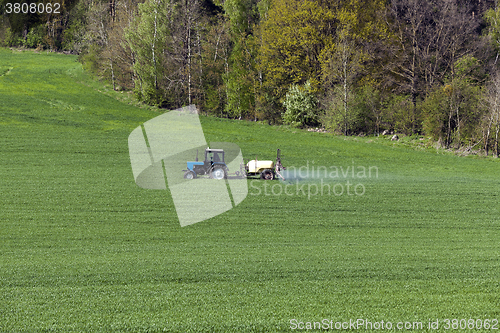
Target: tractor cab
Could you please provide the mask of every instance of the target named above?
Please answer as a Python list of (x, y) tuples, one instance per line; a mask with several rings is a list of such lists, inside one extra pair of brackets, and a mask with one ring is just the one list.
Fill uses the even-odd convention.
[(224, 163), (224, 151), (221, 149), (211, 149), (207, 148), (205, 151), (205, 159), (204, 163), (209, 163), (212, 165), (215, 163)]
[(195, 178), (199, 175), (210, 175), (211, 178), (219, 179), (226, 178), (228, 169), (225, 163), (224, 157), (225, 153), (224, 153), (223, 149), (213, 149), (207, 148), (205, 151), (205, 157), (203, 162), (198, 161), (198, 155), (195, 162), (187, 162), (187, 170), (185, 170), (184, 178), (189, 179)]

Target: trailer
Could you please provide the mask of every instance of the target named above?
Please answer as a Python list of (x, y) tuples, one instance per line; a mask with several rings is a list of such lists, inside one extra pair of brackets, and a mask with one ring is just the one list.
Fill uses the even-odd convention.
[(285, 179), (281, 173), (281, 171), (286, 169), (281, 162), (281, 152), (278, 148), (277, 153), (276, 163), (270, 160), (262, 160), (264, 161), (257, 160), (257, 158), (246, 163), (244, 171), (247, 177), (257, 176), (265, 180), (274, 180), (277, 176), (285, 180)]

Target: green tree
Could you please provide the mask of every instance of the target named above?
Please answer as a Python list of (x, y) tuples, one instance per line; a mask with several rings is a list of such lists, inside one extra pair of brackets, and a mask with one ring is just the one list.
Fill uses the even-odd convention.
[(500, 151), (499, 143), (500, 137), (500, 75), (497, 70), (486, 87), (486, 91), (484, 95), (484, 100), (487, 109), (484, 115), (482, 124), (483, 128), (484, 148), (487, 156), (491, 145), (492, 147), (494, 156), (498, 158)]
[(470, 56), (465, 56), (457, 61), (454, 65), (455, 68), (453, 76), (446, 80), (445, 84), (436, 87), (428, 96), (423, 103), (422, 108), (424, 115), (423, 127), (424, 131), (435, 139), (443, 142), (445, 147), (449, 148), (453, 145), (459, 147), (465, 143), (469, 144), (477, 141), (481, 136), (480, 123), (483, 116), (483, 110), (480, 103), (482, 94), (481, 87), (476, 83), (471, 75), (474, 70), (478, 65), (477, 59)]
[(260, 53), (261, 70), (265, 73), (264, 88), (272, 90), (277, 99), (283, 97), (291, 84), (303, 83), (310, 79), (313, 88), (317, 88), (321, 79), (321, 66), (319, 59), (324, 46), (333, 43), (329, 41), (334, 35), (334, 16), (333, 12), (322, 6), (316, 1), (308, 0), (302, 1), (294, 0), (290, 1), (282, 0), (277, 0), (272, 3), (266, 19), (262, 24), (262, 43)]
[(222, 117), (226, 116), (225, 112), (225, 108), (227, 97), (227, 91), (224, 78), (228, 75), (229, 67), (230, 45), (230, 40), (228, 22), (221, 14), (214, 17), (214, 22), (208, 26), (202, 44), (202, 48), (203, 90), (204, 95), (203, 103), (201, 107), (206, 112)]
[(359, 120), (354, 129), (355, 132), (372, 133), (379, 135), (385, 119), (384, 117), (383, 98), (381, 92), (372, 85), (368, 83), (358, 88), (355, 97), (354, 107), (358, 116), (358, 120)]
[(409, 135), (414, 133), (415, 119), (415, 112), (414, 107), (413, 100), (411, 95), (393, 95), (386, 101), (385, 111), (391, 127), (397, 132)]
[[(290, 84), (302, 84), (309, 79), (314, 92), (326, 94), (329, 89), (335, 90), (334, 94), (338, 96), (338, 88), (333, 88), (337, 84), (343, 84), (348, 81), (341, 82), (339, 71), (342, 71), (342, 66), (338, 59), (348, 60), (344, 63), (346, 71), (356, 68), (361, 62), (353, 59), (363, 59), (363, 45), (370, 41), (375, 40), (387, 30), (379, 12), (385, 7), (385, 1), (379, 0), (375, 1), (353, 0), (348, 1), (276, 0), (272, 4), (264, 21), (261, 26), (261, 33), (260, 66), (264, 74), (263, 89), (271, 92), (271, 101), (278, 101), (284, 96)], [(355, 81), (345, 73), (344, 78), (351, 81), (344, 88), (344, 101), (348, 100), (345, 93), (353, 87)]]
[(255, 104), (256, 90), (258, 86), (258, 73), (256, 68), (257, 62), (258, 45), (257, 40), (254, 35), (254, 29), (259, 20), (259, 14), (256, 0), (226, 0), (224, 4), (224, 9), (229, 21), (229, 30), (231, 39), (233, 46), (230, 53), (228, 70), (224, 76), (227, 98), (227, 103), (225, 109), (227, 115), (240, 118), (255, 115)]
[[(328, 59), (322, 63), (323, 85), (326, 89), (328, 94), (336, 100), (332, 103), (327, 103), (330, 105), (326, 109), (327, 113), (332, 112), (335, 116), (332, 118), (339, 120), (336, 124), (345, 136), (353, 131), (357, 116), (357, 110), (352, 106), (355, 100), (354, 93), (354, 86), (355, 80), (361, 71), (362, 55), (357, 49), (353, 38), (350, 33), (350, 28), (348, 24), (347, 26), (338, 28), (342, 30), (338, 33), (336, 42), (324, 51), (322, 56)], [(331, 92), (333, 86), (333, 95)]]
[(234, 43), (229, 60), (229, 71), (224, 75), (227, 97), (226, 112), (229, 116), (241, 119), (244, 117), (250, 117), (255, 114), (255, 104), (256, 90), (258, 86), (258, 79), (257, 72), (255, 68), (256, 51), (255, 46), (255, 38), (252, 36), (242, 37), (238, 41)]
[(354, 93), (350, 92), (346, 96), (342, 85), (337, 85), (330, 89), (322, 102), (324, 109), (324, 113), (321, 117), (321, 122), (325, 128), (344, 135), (348, 135), (353, 133), (358, 119), (358, 109), (354, 107), (355, 96)]
[(485, 20), (488, 25), (488, 35), (496, 51), (496, 55), (495, 64), (497, 63), (500, 52), (500, 6), (495, 7), (497, 8), (492, 8), (486, 11), (484, 16)]
[(153, 105), (161, 105), (163, 96), (159, 82), (164, 73), (165, 68), (163, 66), (164, 49), (167, 43), (166, 39), (170, 31), (168, 30), (173, 8), (173, 4), (169, 1), (149, 0), (139, 5), (139, 11), (136, 23), (126, 30), (125, 36), (134, 54), (135, 61), (133, 66), (136, 78), (136, 92), (139, 99)]

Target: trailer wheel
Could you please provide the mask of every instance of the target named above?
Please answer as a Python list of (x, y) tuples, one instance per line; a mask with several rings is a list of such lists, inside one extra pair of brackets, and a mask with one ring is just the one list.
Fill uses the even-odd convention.
[(187, 179), (194, 179), (196, 178), (196, 174), (192, 171), (188, 171), (184, 174), (184, 178)]
[(261, 172), (263, 173), (260, 174), (260, 178), (264, 180), (273, 180), (274, 178), (274, 172), (273, 174), (272, 170), (267, 169)]
[(211, 170), (210, 175), (211, 179), (215, 179), (219, 180), (227, 178), (227, 175), (225, 170), (221, 167), (215, 167)]

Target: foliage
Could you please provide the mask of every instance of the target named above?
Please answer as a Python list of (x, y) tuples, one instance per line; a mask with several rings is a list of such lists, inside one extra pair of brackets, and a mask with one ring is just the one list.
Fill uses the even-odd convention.
[[(262, 43), (260, 54), (261, 67), (264, 74), (264, 87), (272, 90), (278, 100), (283, 97), (290, 84), (303, 83), (309, 79), (316, 94), (325, 93), (340, 81), (348, 81), (351, 90), (364, 58), (363, 51), (363, 42), (375, 37), (376, 32), (384, 31), (384, 24), (377, 13), (384, 8), (384, 1), (301, 1), (295, 0), (291, 1), (279, 0), (272, 3), (266, 19), (261, 23)], [(339, 76), (345, 70), (341, 70), (342, 66), (348, 70), (348, 74)]]
[[(166, 0), (64, 0), (60, 15), (32, 15), (2, 16), (0, 36), (6, 45), (69, 51), (78, 55), (85, 68), (116, 88), (133, 91), (138, 99), (144, 103), (170, 109), (195, 102), (203, 113), (222, 117), (268, 121), (269, 125), (292, 121), (299, 126), (315, 122), (336, 132), (351, 135), (362, 133), (379, 133), (386, 128), (408, 134), (426, 134), (442, 139), (446, 146), (460, 146), (484, 137), (487, 112), (478, 106), (478, 97), (497, 66), (500, 46), (499, 10), (491, 0), (479, 2), (464, 2), (457, 0), (346, 0), (198, 0), (188, 1)], [(306, 120), (293, 120), (283, 103), (291, 85), (304, 85), (308, 80), (311, 86), (311, 93), (321, 104)], [(448, 95), (439, 89), (450, 86)]]
[(447, 110), (448, 110), (444, 96), (443, 87), (439, 87), (429, 94), (423, 103), (421, 107), (424, 116), (423, 125), (423, 131), (434, 139), (443, 142), (447, 132), (447, 121), (448, 123)]
[(6, 30), (4, 36), (4, 41), (3, 41), (6, 46), (17, 46), (22, 44), (22, 39), (15, 34), (10, 28), (6, 28)]
[(83, 63), (83, 67), (90, 73), (94, 74), (98, 74), (100, 69), (99, 63), (100, 61), (102, 49), (98, 47), (98, 45), (93, 44), (95, 45), (90, 45), (85, 53), (80, 54), (79, 59)]
[(256, 76), (255, 65), (255, 39), (251, 36), (241, 39), (239, 43), (232, 48), (229, 63), (230, 63), (228, 73), (224, 75), (225, 82), (227, 103), (225, 107), (226, 114), (232, 117), (240, 118), (249, 116), (255, 112), (255, 90), (258, 85)]
[(255, 0), (227, 0), (224, 4), (224, 8), (229, 26), (230, 34), (233, 45), (229, 59), (228, 72), (224, 74), (227, 98), (227, 103), (225, 109), (227, 115), (240, 118), (247, 117), (255, 113), (256, 104), (255, 100), (256, 96), (256, 90), (258, 86), (258, 75), (256, 67), (257, 62), (258, 42), (254, 35), (254, 29), (259, 17)]
[(266, 19), (262, 24), (262, 44), (260, 54), (262, 70), (266, 75), (265, 86), (273, 89), (275, 95), (279, 98), (283, 97), (291, 84), (303, 83), (307, 80), (311, 81), (313, 88), (317, 87), (320, 79), (320, 65), (318, 61), (323, 45), (327, 44), (329, 38), (329, 22), (333, 20), (333, 13), (315, 1), (308, 0), (304, 1), (292, 1), (278, 0), (273, 2)]
[(370, 84), (366, 84), (357, 89), (357, 90), (353, 107), (355, 108), (357, 115), (358, 122), (354, 125), (353, 131), (354, 133), (375, 134), (380, 134), (382, 128), (385, 120), (385, 111), (383, 107), (383, 98), (381, 92)]
[(474, 81), (474, 77), (470, 75), (477, 67), (477, 59), (466, 55), (455, 63), (455, 71), (454, 76), (449, 78), (444, 85), (438, 86), (432, 91), (424, 102), (422, 108), (424, 111), (424, 131), (437, 139), (441, 140), (447, 148), (453, 145), (459, 147), (463, 144), (471, 143), (472, 141), (479, 140), (481, 136), (479, 125), (484, 112), (480, 102), (482, 97), (482, 90)]
[(291, 85), (285, 97), (283, 104), (286, 110), (282, 117), (285, 124), (289, 124), (295, 127), (300, 127), (314, 124), (317, 120), (316, 113), (317, 115), (317, 101), (313, 93), (310, 81), (307, 81), (303, 86), (295, 85)]
[(202, 65), (203, 71), (202, 80), (204, 96), (200, 103), (200, 108), (208, 113), (209, 111), (213, 114), (219, 116), (228, 116), (225, 112), (227, 103), (227, 84), (224, 79), (228, 74), (229, 69), (230, 43), (228, 22), (220, 15), (215, 18), (215, 23), (207, 29), (205, 39), (202, 43)]
[(44, 25), (38, 25), (38, 26), (31, 28), (27, 35), (26, 34), (26, 39), (24, 40), (23, 45), (28, 48), (37, 48), (40, 46), (47, 46), (44, 41), (44, 36), (45, 30), (43, 26)]
[(500, 137), (500, 75), (498, 71), (496, 71), (487, 85), (485, 93), (483, 95), (483, 99), (486, 109), (481, 123), (483, 135), (485, 153), (488, 155), (491, 146), (493, 149), (493, 154), (498, 158), (500, 154), (500, 147), (499, 143)]
[(354, 94), (350, 92), (348, 95), (344, 95), (345, 91), (341, 85), (338, 85), (329, 91), (328, 95), (323, 99), (322, 103), (324, 106), (324, 113), (321, 117), (323, 126), (327, 129), (340, 134), (349, 135), (353, 133), (355, 125), (357, 121), (357, 109), (353, 107), (354, 99)]
[(139, 82), (136, 86), (138, 90), (138, 97), (147, 104), (154, 105), (160, 105), (162, 102), (162, 88), (159, 83), (166, 69), (164, 66), (164, 51), (167, 46), (167, 38), (170, 26), (169, 24), (171, 12), (173, 9), (169, 1), (163, 3), (155, 0), (150, 0), (138, 5), (139, 10), (137, 20), (127, 29), (125, 37), (135, 55), (134, 70)]
[(78, 54), (82, 53), (83, 51), (85, 35), (85, 25), (80, 21), (76, 20), (64, 31), (62, 48), (66, 50), (71, 50)]
[(418, 123), (417, 117), (414, 106), (411, 96), (406, 95), (393, 95), (387, 102), (386, 106), (388, 115), (392, 125), (393, 129), (398, 133), (402, 133), (408, 135), (415, 133), (416, 131), (414, 126)]
[(488, 34), (492, 42), (494, 47), (497, 51), (497, 57), (496, 62), (498, 58), (498, 52), (500, 52), (500, 7), (496, 8), (491, 8), (486, 11), (484, 16), (485, 20), (488, 25)]

